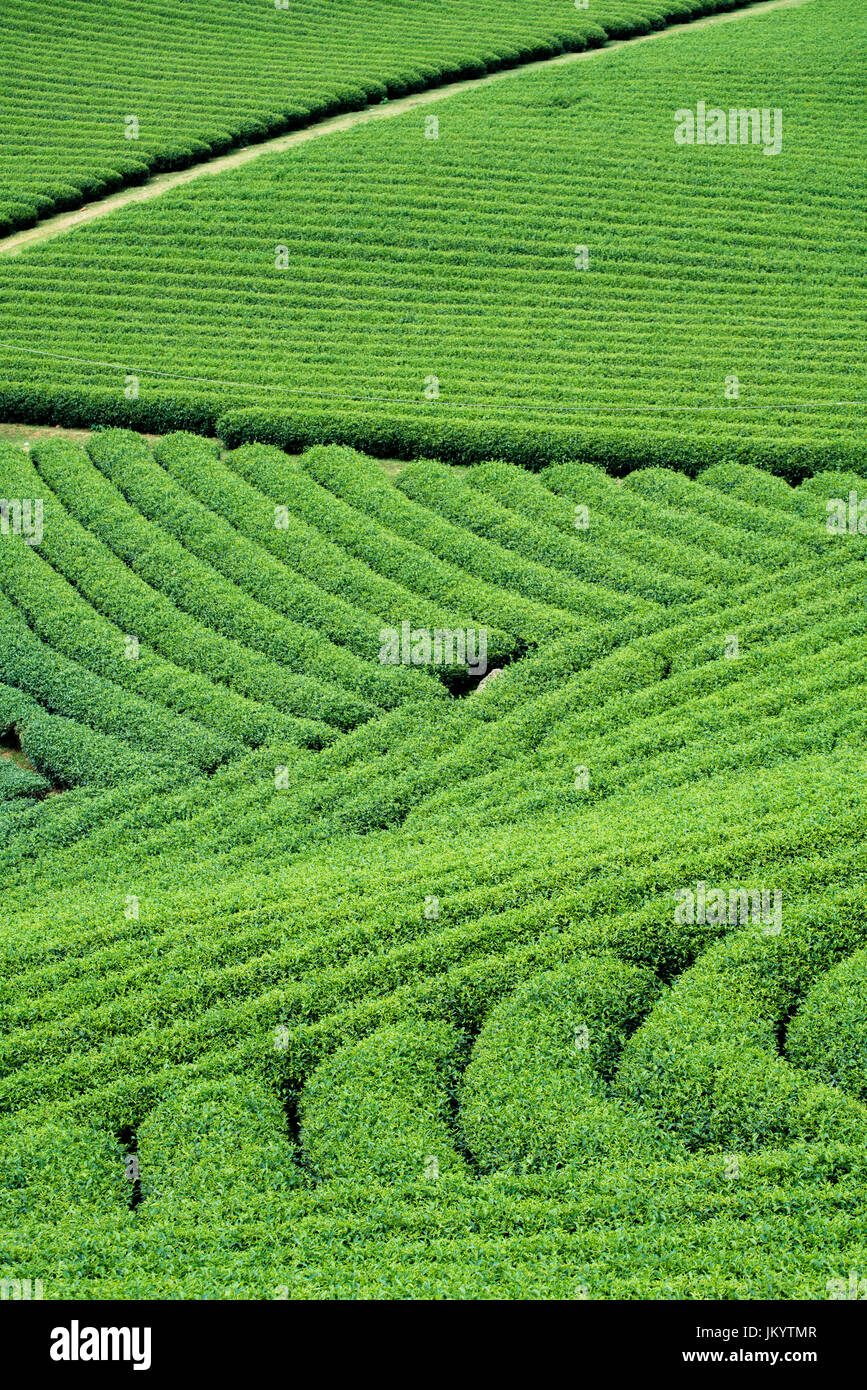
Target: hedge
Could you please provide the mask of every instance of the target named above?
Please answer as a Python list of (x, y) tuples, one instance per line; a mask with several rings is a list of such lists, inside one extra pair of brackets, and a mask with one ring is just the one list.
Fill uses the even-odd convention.
[(463, 1078), (459, 1119), (468, 1148), (484, 1170), (544, 1171), (570, 1163), (664, 1151), (664, 1143), (608, 1099), (606, 1083), (612, 1079), (623, 1042), (651, 1006), (659, 987), (651, 972), (604, 956), (580, 958), (559, 971), (540, 974), (493, 1008), (477, 1040)]
[(433, 410), (410, 417), (395, 415), (357, 415), (316, 408), (277, 411), (236, 406), (220, 414), (214, 428), (230, 449), (251, 442), (268, 443), (294, 453), (316, 444), (343, 444), (375, 457), (407, 459), (435, 458), (447, 464), (470, 465), (496, 458), (534, 471), (577, 458), (620, 478), (639, 468), (659, 467), (677, 470), (693, 478), (720, 461), (721, 451), (729, 463), (766, 470), (794, 484), (821, 470), (850, 469), (863, 477), (867, 468), (862, 446), (850, 441), (813, 443), (807, 436), (784, 444), (763, 444), (761, 439), (727, 440), (724, 445), (686, 430), (649, 438), (637, 433), (515, 424), (500, 421), (488, 424), (467, 420), (444, 419)]
[(340, 1048), (314, 1072), (304, 1089), (300, 1104), (300, 1140), (306, 1161), (320, 1180), (381, 1181), (431, 1180), (462, 1173), (466, 1168), (456, 1149), (449, 1121), (449, 1095), (456, 1085), (460, 1036), (446, 1024), (407, 1022), (377, 1031), (359, 1042)]

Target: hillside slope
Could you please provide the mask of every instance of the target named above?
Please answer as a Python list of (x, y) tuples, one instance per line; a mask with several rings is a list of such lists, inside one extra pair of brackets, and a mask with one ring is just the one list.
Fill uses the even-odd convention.
[(181, 8), (155, 0), (76, 0), (59, 25), (55, 8), (38, 0), (5, 0), (0, 21), (0, 83), (15, 99), (4, 108), (0, 139), (0, 234), (167, 169), (180, 168), (327, 116), (447, 81), (659, 28), (668, 22), (737, 7), (750, 0), (595, 0), (582, 8), (569, 1), (509, 0), (506, 5), (484, 0), (334, 0), (187, 0)]
[[(867, 627), (863, 606), (865, 536), (828, 531), (829, 503), (859, 484), (839, 473), (793, 488), (761, 471), (721, 464), (695, 480), (647, 469), (620, 484), (582, 463), (561, 464), (537, 477), (500, 462), (457, 476), (436, 463), (413, 464), (392, 484), (370, 460), (341, 448), (314, 448), (297, 461), (261, 445), (218, 458), (211, 442), (174, 435), (151, 452), (134, 436), (109, 432), (82, 450), (53, 442), (3, 456), (4, 473), (46, 503), (42, 543), (10, 534), (0, 543), (2, 620), (41, 660), (3, 669), (1, 738), (16, 729), (38, 770), (67, 788), (34, 804), (26, 795), (0, 801), (4, 886), (0, 975), (0, 1216), (4, 1277), (44, 1277), (46, 1298), (219, 1297), (817, 1298), (867, 1260), (863, 1222), (867, 1084), (863, 1072), (865, 766)], [(422, 629), (445, 616), (498, 631), (505, 671), (483, 690), (447, 683), (438, 667), (383, 667), (371, 632), (406, 621)], [(232, 608), (244, 634), (236, 668), (212, 669), (208, 634), (223, 633)], [(293, 672), (288, 624), (302, 628), (318, 663)], [(357, 719), (329, 722), (324, 700), (367, 700)], [(134, 659), (116, 646), (155, 615)], [(288, 697), (296, 678), (318, 739)], [(89, 777), (108, 740), (116, 763)], [(81, 776), (64, 771), (78, 747)]]
[[(864, 83), (864, 11), (841, 0), (810, 2), (600, 55), (591, 62), (513, 77), (438, 106), (438, 139), (429, 138), (421, 111), (328, 137), (116, 214), (0, 263), (0, 405), (17, 418), (88, 426), (95, 423), (216, 431), (231, 443), (266, 439), (285, 448), (340, 441), (388, 457), (430, 456), (462, 464), (498, 456), (533, 467), (580, 456), (618, 473), (651, 463), (694, 471), (723, 457), (768, 467), (794, 480), (829, 465), (863, 469), (865, 308), (853, 289), (865, 247), (860, 191), (866, 166), (857, 112)], [(781, 113), (781, 150), (771, 144), (677, 145), (675, 114), (699, 104), (737, 111)]]

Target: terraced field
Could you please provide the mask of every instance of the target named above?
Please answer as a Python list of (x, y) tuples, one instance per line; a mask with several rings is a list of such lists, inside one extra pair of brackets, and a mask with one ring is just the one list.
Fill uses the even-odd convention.
[[(221, 455), (213, 441), (175, 433), (150, 450), (137, 435), (109, 430), (82, 447), (55, 440), (2, 452), (3, 477), (44, 506), (41, 544), (11, 533), (0, 545), (3, 635), (1, 732), (60, 795), (3, 794), (1, 1223), (9, 1277), (43, 1276), (46, 1298), (827, 1298), (830, 1284), (865, 1266), (864, 875), (867, 630), (863, 603), (866, 536), (828, 530), (828, 502), (860, 487), (859, 476), (818, 475), (796, 489), (763, 471), (721, 463), (695, 480), (649, 468), (620, 481), (574, 461), (534, 475), (504, 462), (457, 473), (440, 463), (413, 463), (391, 481), (373, 461), (342, 447), (315, 447), (299, 458), (256, 444)], [(382, 664), (382, 629), (487, 629), (500, 676), (480, 689), (454, 666)]]

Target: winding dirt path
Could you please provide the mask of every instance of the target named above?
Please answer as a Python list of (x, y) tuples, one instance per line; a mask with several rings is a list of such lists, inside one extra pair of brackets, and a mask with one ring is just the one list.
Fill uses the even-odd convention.
[(709, 26), (734, 22), (781, 9), (799, 7), (809, 0), (761, 0), (743, 8), (672, 25), (649, 34), (611, 42), (600, 47), (530, 62), (476, 78), (443, 85), (415, 94), (324, 120), (308, 127), (243, 148), (182, 170), (154, 176), (146, 183), (128, 188), (75, 210), (48, 218), (32, 227), (0, 239), (0, 255), (14, 255), (29, 245), (54, 238), (73, 228), (104, 217), (130, 204), (146, 202), (174, 188), (239, 167), (262, 156), (286, 151), (311, 140), (377, 120), (387, 119), (426, 105), (506, 79), (517, 74), (594, 59), (611, 52)]

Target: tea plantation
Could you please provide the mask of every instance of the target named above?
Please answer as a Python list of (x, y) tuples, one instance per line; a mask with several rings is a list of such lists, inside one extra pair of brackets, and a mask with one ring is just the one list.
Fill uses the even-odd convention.
[[(863, 10), (846, 0), (803, 0), (668, 35), (665, 26), (740, 6), (701, 0), (436, 0), (79, 3), (65, 11), (7, 0), (0, 23), (6, 92), (0, 139), (0, 1281), (41, 1281), (45, 1300), (827, 1300), (867, 1287), (867, 493), (863, 422)], [(18, 251), (3, 236), (123, 185), (364, 106), (548, 56), (589, 51), (587, 58), (531, 70), (205, 177)]]
[[(810, 0), (804, 4), (603, 52), (565, 66), (509, 75), (491, 86), (257, 160), (0, 261), (0, 407), (16, 418), (78, 425), (119, 424), (158, 431), (181, 428), (291, 447), (338, 441), (387, 457), (433, 456), (462, 464), (500, 457), (532, 467), (580, 456), (618, 473), (648, 463), (694, 471), (724, 457), (782, 472), (794, 482), (817, 468), (860, 465), (867, 384), (861, 345), (867, 333), (863, 296), (853, 293), (864, 257), (862, 95), (867, 77), (867, 15), (847, 0)], [(676, 145), (675, 112), (710, 107), (781, 114), (781, 144)]]
[[(413, 463), (392, 482), (375, 462), (342, 447), (315, 447), (299, 458), (256, 444), (221, 455), (215, 442), (175, 433), (151, 450), (136, 434), (108, 430), (82, 448), (62, 440), (2, 451), (3, 478), (45, 502), (42, 544), (9, 535), (0, 548), (3, 721), (42, 780), (3, 795), (2, 1204), (6, 1262), (57, 1298), (827, 1298), (827, 1283), (867, 1264), (863, 991), (867, 953), (864, 874), (867, 627), (863, 599), (866, 537), (828, 532), (828, 503), (861, 481), (835, 472), (794, 488), (760, 470), (720, 464), (692, 482), (670, 471), (643, 469), (620, 483), (579, 462), (532, 474), (503, 462), (457, 474), (441, 463)], [(380, 631), (406, 621), (416, 629), (488, 627), (501, 676), (475, 689), (444, 667), (381, 664)]]
[(152, 173), (179, 168), (327, 117), (446, 83), (660, 29), (668, 24), (745, 6), (754, 0), (573, 0), (472, 0), (189, 0), (177, 7), (160, 0), (77, 0), (62, 10), (37, 0), (4, 0), (0, 23), (0, 81), (6, 94), (0, 140), (0, 234), (143, 180)]

